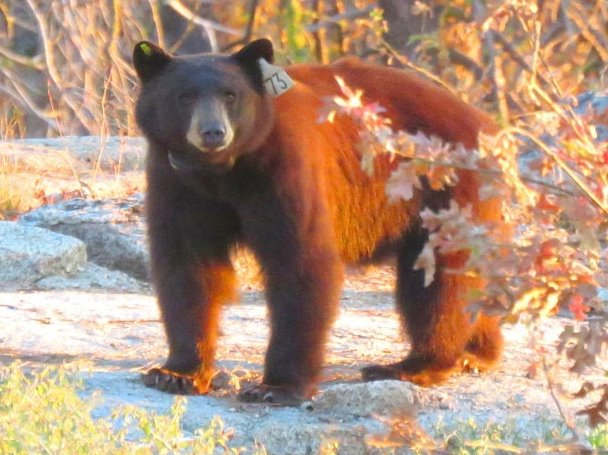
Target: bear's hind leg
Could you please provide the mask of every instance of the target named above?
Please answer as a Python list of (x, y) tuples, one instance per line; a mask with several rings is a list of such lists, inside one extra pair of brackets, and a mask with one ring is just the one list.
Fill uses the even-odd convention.
[(437, 261), (436, 271), (433, 282), (428, 286), (424, 287), (424, 271), (413, 269), (416, 260), (428, 237), (424, 230), (406, 237), (398, 255), (396, 303), (406, 331), (412, 345), (410, 354), (402, 361), (387, 365), (375, 365), (362, 369), (363, 380), (401, 379), (425, 386), (440, 383), (453, 374), (462, 370), (462, 364), (467, 344), (473, 332), (470, 315), (464, 312), (463, 296), (471, 283), (469, 278), (447, 273), (443, 269), (463, 260), (459, 255), (439, 257)]
[(465, 371), (480, 372), (488, 371), (497, 365), (501, 359), (503, 346), (503, 340), (498, 317), (491, 317), (479, 312), (477, 316), (473, 333), (467, 344), (464, 360), (464, 367)]

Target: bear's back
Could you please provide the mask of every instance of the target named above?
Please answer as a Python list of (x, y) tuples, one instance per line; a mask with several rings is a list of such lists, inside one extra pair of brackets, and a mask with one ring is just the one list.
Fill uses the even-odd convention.
[(428, 135), (435, 135), (448, 142), (461, 143), (467, 147), (476, 147), (478, 131), (495, 132), (496, 126), (490, 117), (484, 112), (466, 103), (447, 90), (436, 85), (411, 72), (364, 62), (355, 57), (347, 57), (328, 65), (308, 64), (294, 65), (287, 68), (287, 72), (295, 79), (305, 84), (320, 97), (329, 96), (343, 96), (334, 77), (340, 76), (350, 88), (362, 90), (364, 102), (376, 102), (386, 109), (386, 116), (391, 118), (396, 129), (413, 133), (421, 131)]
[[(344, 116), (336, 116), (333, 123), (317, 121), (326, 97), (344, 96), (335, 78), (339, 75), (352, 90), (362, 90), (364, 103), (378, 102), (386, 111), (383, 115), (390, 118), (395, 129), (414, 133), (420, 131), (428, 135), (437, 136), (447, 142), (460, 143), (469, 148), (476, 147), (479, 131), (496, 132), (496, 126), (486, 113), (464, 102), (448, 91), (409, 72), (367, 63), (351, 56), (329, 65), (310, 64), (294, 65), (285, 69), (297, 83), (298, 89), (283, 95), (275, 100), (275, 104), (281, 131), (291, 130), (291, 137), (299, 136), (295, 142), (302, 143), (302, 137), (313, 138), (317, 141), (307, 153), (311, 159), (320, 161), (325, 170), (322, 185), (334, 215), (335, 232), (342, 257), (346, 262), (359, 262), (372, 259), (400, 238), (418, 219), (422, 205), (421, 196), (418, 192), (411, 201), (389, 202), (386, 193), (386, 181), (399, 162), (386, 155), (377, 157), (374, 164), (375, 173), (371, 177), (361, 170), (361, 154), (358, 148), (358, 132), (352, 120)], [(477, 176), (470, 172), (459, 172), (461, 182), (454, 190), (454, 196), (459, 203), (475, 199), (479, 185)], [(475, 212), (494, 212), (496, 204), (490, 201), (475, 204)], [(495, 219), (498, 214), (483, 214)]]
[(298, 84), (274, 100), (275, 114), (273, 132), (268, 140), (274, 149), (281, 149), (283, 154), (267, 153), (274, 169), (283, 168), (282, 179), (289, 179), (290, 169), (300, 175), (310, 174), (306, 180), (315, 180), (314, 184), (300, 190), (308, 193), (313, 187), (322, 189), (319, 196), (326, 200), (332, 214), (335, 237), (342, 259), (348, 263), (366, 262), (373, 259), (384, 249), (400, 238), (419, 212), (421, 201), (417, 198), (411, 201), (394, 203), (389, 201), (386, 195), (386, 181), (398, 162), (385, 155), (376, 158), (372, 177), (361, 169), (361, 153), (359, 149), (359, 132), (353, 120), (343, 115), (336, 116), (333, 122), (319, 121), (325, 97), (340, 95), (340, 90), (334, 79), (335, 71), (330, 67), (302, 64), (294, 74), (288, 69)]

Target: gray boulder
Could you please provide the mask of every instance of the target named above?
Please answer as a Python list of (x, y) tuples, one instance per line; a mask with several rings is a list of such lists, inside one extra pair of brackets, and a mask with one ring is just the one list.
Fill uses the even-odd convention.
[(51, 232), (47, 230), (31, 226), (25, 226), (16, 222), (0, 221), (0, 288), (7, 289), (15, 289), (28, 287), (44, 277), (56, 275), (62, 276), (72, 274), (85, 268), (87, 261), (86, 248), (83, 242), (75, 238)]
[(286, 410), (281, 418), (271, 419), (262, 419), (253, 426), (252, 431), (253, 438), (261, 443), (268, 453), (310, 454), (327, 452), (332, 453), (332, 447), (339, 447), (339, 454), (358, 454), (385, 453), (377, 450), (367, 442), (370, 435), (382, 439), (387, 433), (387, 428), (381, 420), (402, 419), (415, 419), (422, 394), (419, 387), (410, 383), (399, 381), (378, 381), (366, 383), (350, 383), (330, 385), (317, 395), (313, 401), (303, 404), (303, 408), (310, 411), (306, 417)]
[(385, 415), (412, 416), (416, 414), (420, 398), (420, 390), (418, 386), (408, 382), (393, 380), (360, 383), (332, 385), (320, 393), (310, 405), (315, 412), (361, 416)]
[(76, 290), (94, 292), (102, 291), (116, 293), (127, 293), (150, 294), (151, 290), (147, 283), (137, 280), (122, 272), (107, 269), (90, 262), (88, 262), (83, 270), (79, 270), (77, 273), (68, 275), (56, 275), (44, 277), (36, 282), (34, 286), (35, 290)]
[(123, 272), (130, 276), (140, 280), (146, 280), (148, 276), (148, 259), (145, 236), (145, 228), (142, 214), (143, 196), (139, 194), (127, 198), (98, 200), (73, 199), (56, 204), (41, 207), (23, 216), (20, 223), (45, 228), (52, 231), (80, 239), (86, 244), (87, 253), (90, 261), (102, 267)]

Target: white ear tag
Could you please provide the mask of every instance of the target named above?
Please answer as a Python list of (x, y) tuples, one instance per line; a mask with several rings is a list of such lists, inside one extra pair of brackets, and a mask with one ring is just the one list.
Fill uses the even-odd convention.
[(277, 97), (293, 87), (295, 83), (281, 67), (275, 66), (269, 63), (265, 59), (261, 58), (258, 61), (267, 93), (272, 96)]

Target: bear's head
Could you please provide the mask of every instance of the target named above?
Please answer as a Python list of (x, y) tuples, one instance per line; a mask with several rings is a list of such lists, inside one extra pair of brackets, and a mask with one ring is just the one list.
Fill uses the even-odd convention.
[(156, 149), (166, 154), (170, 163), (176, 170), (203, 169), (222, 171), (230, 169), (241, 155), (255, 150), (263, 144), (272, 129), (273, 120), (272, 101), (266, 94), (259, 59), (273, 63), (273, 48), (271, 42), (260, 38), (233, 54), (205, 54), (174, 57), (152, 43), (144, 41), (136, 44), (132, 60), (141, 84), (141, 91), (137, 102), (136, 117), (138, 125), (151, 143), (161, 147)]

